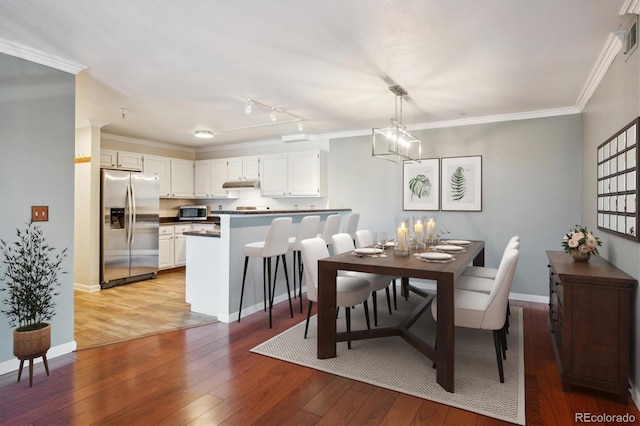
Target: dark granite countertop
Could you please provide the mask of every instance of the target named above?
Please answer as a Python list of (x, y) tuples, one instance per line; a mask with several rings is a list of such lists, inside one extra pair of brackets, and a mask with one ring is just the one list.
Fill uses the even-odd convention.
[(275, 210), (271, 209), (265, 210), (230, 210), (212, 211), (211, 213), (219, 214), (242, 215), (258, 215), (281, 214), (297, 214), (320, 213), (334, 212), (347, 211), (351, 211), (351, 208), (338, 208), (334, 209), (299, 209)]
[(184, 232), (183, 235), (190, 236), (207, 237), (220, 238), (220, 231), (204, 230), (200, 231), (192, 231)]

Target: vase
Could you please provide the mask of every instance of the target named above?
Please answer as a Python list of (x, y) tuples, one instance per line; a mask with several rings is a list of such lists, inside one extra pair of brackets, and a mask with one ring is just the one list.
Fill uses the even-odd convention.
[(589, 261), (590, 257), (590, 253), (582, 253), (576, 250), (575, 250), (571, 252), (571, 254), (572, 258), (576, 261), (582, 262), (586, 262)]

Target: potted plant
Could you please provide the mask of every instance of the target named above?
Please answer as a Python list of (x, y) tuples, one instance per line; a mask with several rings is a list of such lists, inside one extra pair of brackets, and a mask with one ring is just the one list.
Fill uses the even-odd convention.
[(60, 293), (56, 290), (61, 284), (58, 279), (58, 273), (66, 273), (60, 269), (67, 252), (66, 248), (56, 253), (56, 249), (48, 244), (41, 228), (30, 221), (23, 230), (16, 229), (17, 240), (11, 243), (0, 239), (0, 248), (3, 258), (2, 263), (4, 270), (0, 283), (5, 285), (0, 290), (5, 294), (0, 311), (8, 317), (10, 326), (15, 326), (13, 337), (13, 353), (20, 361), (20, 373), (25, 359), (32, 362), (33, 358), (43, 356), (48, 375), (48, 367), (46, 363), (46, 353), (50, 346), (50, 326), (48, 322), (55, 314), (55, 297)]
[(575, 225), (573, 229), (568, 232), (563, 238), (562, 246), (563, 246), (565, 252), (569, 253), (575, 261), (588, 261), (591, 255), (591, 254), (598, 255), (598, 246), (601, 246), (602, 242), (583, 226), (579, 225)]

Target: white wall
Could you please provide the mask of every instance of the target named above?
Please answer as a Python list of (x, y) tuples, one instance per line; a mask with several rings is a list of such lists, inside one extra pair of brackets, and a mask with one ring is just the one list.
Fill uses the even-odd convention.
[[(481, 239), (486, 241), (486, 265), (497, 267), (505, 245), (512, 235), (521, 235), (521, 255), (512, 292), (523, 294), (525, 299), (541, 301), (548, 296), (548, 279), (546, 250), (562, 250), (560, 243), (563, 236), (580, 218), (581, 156), (581, 116), (567, 116), (419, 131), (412, 132), (422, 140), (423, 158), (481, 155), (483, 168), (483, 208), (481, 212), (434, 212), (438, 221), (445, 221), (451, 226), (451, 238)], [(371, 156), (371, 137), (331, 140), (329, 181), (330, 204), (335, 207), (346, 206), (361, 214), (359, 228), (391, 232), (397, 215), (427, 214), (423, 212), (402, 212), (402, 166)]]
[[(638, 49), (628, 58), (620, 52), (611, 66), (583, 112), (583, 150), (582, 161), (583, 165), (582, 188), (582, 223), (595, 230), (597, 225), (597, 186), (596, 153), (597, 147), (634, 119), (640, 115), (640, 53)], [(636, 279), (640, 279), (640, 244), (602, 231), (597, 232), (603, 244), (600, 253), (605, 258)], [(632, 395), (637, 405), (640, 401), (640, 293), (636, 290), (633, 296), (631, 333), (630, 376), (632, 387)]]

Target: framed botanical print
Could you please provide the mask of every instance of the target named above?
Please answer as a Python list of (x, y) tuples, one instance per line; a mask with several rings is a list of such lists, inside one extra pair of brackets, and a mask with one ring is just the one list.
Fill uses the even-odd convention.
[(431, 159), (422, 159), (420, 163), (405, 162), (403, 166), (403, 210), (439, 210), (440, 194), (440, 185), (439, 158), (433, 158)]
[(457, 157), (441, 158), (442, 200), (442, 211), (482, 211), (482, 156), (466, 156), (464, 157)]

